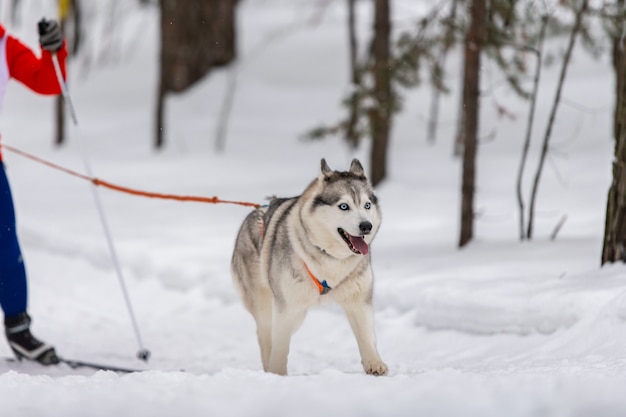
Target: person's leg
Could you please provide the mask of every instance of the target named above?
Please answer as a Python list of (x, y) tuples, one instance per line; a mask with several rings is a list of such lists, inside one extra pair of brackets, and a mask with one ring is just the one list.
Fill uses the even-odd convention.
[(57, 364), (59, 360), (53, 347), (35, 338), (30, 331), (31, 317), (26, 313), (27, 303), (27, 286), (26, 273), (17, 235), (14, 206), (10, 189), (4, 166), (0, 161), (0, 305), (4, 313), (5, 333), (10, 346), (19, 359), (25, 358), (37, 361), (43, 364)]
[(26, 311), (27, 307), (27, 291), (26, 274), (17, 235), (14, 207), (11, 192), (4, 168), (4, 166), (0, 161), (0, 305), (6, 317), (10, 317), (15, 316)]

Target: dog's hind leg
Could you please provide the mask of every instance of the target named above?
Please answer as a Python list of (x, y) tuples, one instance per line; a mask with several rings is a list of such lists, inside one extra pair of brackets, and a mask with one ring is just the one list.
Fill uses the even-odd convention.
[(233, 267), (233, 277), (236, 287), (239, 291), (244, 305), (246, 309), (253, 317), (255, 321), (257, 329), (257, 336), (260, 349), (263, 368), (266, 372), (268, 369), (269, 357), (271, 350), (272, 307), (272, 294), (270, 289), (259, 284), (259, 279), (255, 272), (258, 267), (253, 268), (258, 264), (254, 263), (252, 269), (246, 263), (237, 264), (237, 268)]
[(287, 366), (290, 342), (291, 336), (298, 328), (302, 323), (306, 315), (306, 309), (295, 308), (282, 305), (278, 305), (274, 302), (273, 311), (272, 336), (272, 346), (269, 364), (269, 371), (276, 374), (283, 375), (287, 375)]
[(272, 343), (272, 294), (270, 289), (259, 291), (255, 306), (255, 311), (253, 315), (255, 319), (257, 327), (257, 333), (258, 341), (261, 353), (262, 362), (264, 371), (268, 372)]
[(352, 329), (356, 338), (364, 370), (367, 374), (378, 375), (383, 375), (387, 374), (388, 369), (386, 364), (382, 360), (377, 350), (374, 326), (373, 313), (373, 308), (370, 303), (363, 301), (354, 301), (341, 304), (346, 314)]

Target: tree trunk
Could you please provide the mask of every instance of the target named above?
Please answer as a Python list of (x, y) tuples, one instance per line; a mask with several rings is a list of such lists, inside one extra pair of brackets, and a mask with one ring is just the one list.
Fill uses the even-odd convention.
[(473, 0), (468, 4), (471, 23), (466, 37), (465, 48), (463, 102), (463, 123), (464, 141), (461, 214), (461, 226), (459, 246), (463, 247), (473, 239), (474, 214), (475, 172), (477, 145), (477, 137), (479, 128), (480, 56), (485, 37), (486, 0)]
[(227, 65), (236, 58), (236, 32), (235, 11), (238, 0), (160, 0), (161, 23), (160, 34), (161, 47), (160, 56), (160, 73), (158, 89), (155, 140), (155, 147), (159, 148), (164, 145), (164, 101), (168, 93), (178, 93), (186, 90), (207, 75), (212, 68)]
[(64, 100), (62, 95), (55, 96), (55, 145), (59, 146), (63, 145), (65, 141), (65, 105)]
[[(453, 30), (455, 29), (453, 23), (456, 19), (456, 14), (459, 0), (452, 0), (449, 14), (446, 19), (448, 23), (448, 29), (446, 30), (437, 61), (437, 64), (440, 69), (442, 79), (445, 72), (445, 67), (447, 55), (453, 44), (452, 40), (454, 36)], [(428, 118), (427, 131), (427, 140), (430, 144), (434, 144), (436, 141), (439, 118), (440, 99), (442, 92), (439, 86), (443, 84), (443, 79), (437, 81), (436, 85), (432, 85), (432, 100)]]
[(349, 46), (350, 68), (350, 77), (353, 89), (352, 94), (350, 108), (350, 114), (346, 131), (346, 138), (349, 144), (354, 148), (358, 146), (360, 137), (357, 131), (358, 114), (359, 108), (358, 91), (360, 83), (360, 76), (358, 60), (358, 40), (356, 30), (356, 17), (355, 4), (356, 0), (348, 0), (348, 28)]
[(604, 242), (602, 253), (601, 264), (609, 262), (626, 261), (626, 224), (625, 220), (626, 214), (626, 86), (624, 80), (626, 76), (626, 55), (624, 51), (625, 45), (618, 45), (622, 40), (616, 39), (614, 45), (613, 63), (616, 77), (616, 104), (614, 116), (615, 154), (613, 164), (613, 179), (608, 193), (605, 226)]
[[(82, 45), (82, 30), (83, 22), (82, 9), (79, 0), (70, 0), (64, 7), (60, 7), (60, 17), (59, 19), (61, 28), (66, 41), (68, 52), (67, 61), (78, 54)], [(55, 145), (60, 146), (66, 142), (65, 115), (66, 111), (63, 97), (60, 95), (55, 98), (55, 137), (54, 141)], [(71, 32), (68, 37), (67, 31), (68, 19), (70, 22)]]
[(233, 106), (237, 85), (238, 68), (234, 64), (230, 69), (225, 95), (219, 114), (216, 131), (214, 150), (219, 153), (223, 152), (225, 150), (227, 135), (228, 125)]
[(356, 30), (356, 12), (355, 7), (356, 0), (348, 0), (348, 27), (349, 45), (350, 67), (350, 72), (351, 80), (354, 85), (358, 85), (360, 77), (357, 67), (358, 65), (358, 42)]
[[(441, 92), (437, 85), (431, 86), (432, 92), (431, 105), (430, 107), (427, 125), (427, 140), (430, 145), (435, 144), (436, 140), (437, 133), (437, 129), (439, 118), (439, 108)], [(438, 60), (438, 65), (442, 68), (445, 66), (446, 52), (442, 50), (439, 55)]]
[(165, 122), (164, 120), (166, 92), (163, 81), (161, 75), (160, 80), (157, 97), (155, 134), (154, 139), (155, 137), (155, 148), (159, 149), (164, 146), (164, 134)]
[(369, 113), (370, 122), (373, 140), (370, 159), (371, 165), (371, 173), (370, 177), (373, 185), (378, 185), (387, 175), (387, 154), (389, 138), (391, 129), (392, 107), (391, 77), (390, 70), (390, 34), (391, 30), (390, 11), (390, 0), (375, 0), (374, 36), (372, 44), (372, 50), (374, 70), (374, 92), (375, 106)]
[[(622, 25), (624, 25), (623, 16), (620, 22), (622, 23), (616, 26), (616, 32), (618, 32), (613, 39), (612, 52), (612, 64), (615, 76), (615, 93), (616, 101), (614, 111), (614, 122), (613, 137), (617, 143), (617, 128), (619, 116), (618, 113), (619, 106), (617, 101), (621, 93), (624, 81), (621, 70), (622, 52), (624, 46), (622, 43), (623, 39), (621, 39), (623, 30)], [(624, 10), (626, 0), (617, 0), (616, 5), (618, 10)]]

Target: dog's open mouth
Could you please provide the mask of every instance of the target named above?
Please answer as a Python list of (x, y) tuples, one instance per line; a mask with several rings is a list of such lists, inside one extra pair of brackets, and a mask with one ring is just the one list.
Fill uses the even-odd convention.
[(338, 228), (338, 231), (343, 240), (346, 242), (351, 251), (357, 254), (366, 255), (369, 250), (369, 246), (365, 241), (363, 236), (353, 236), (348, 233), (342, 228)]

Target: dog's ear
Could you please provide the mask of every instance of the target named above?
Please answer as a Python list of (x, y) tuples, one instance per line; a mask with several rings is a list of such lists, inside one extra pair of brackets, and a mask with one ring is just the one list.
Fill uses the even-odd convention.
[(321, 161), (321, 174), (325, 177), (330, 177), (333, 172), (329, 166), (324, 158), (322, 158)]
[(349, 172), (357, 176), (365, 176), (365, 173), (363, 168), (359, 160), (355, 158), (355, 159), (352, 160)]

